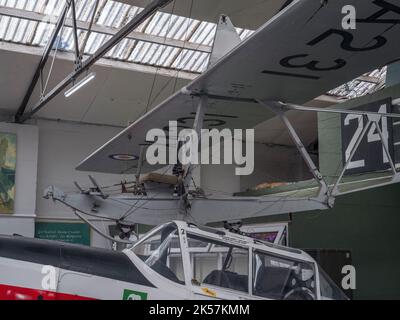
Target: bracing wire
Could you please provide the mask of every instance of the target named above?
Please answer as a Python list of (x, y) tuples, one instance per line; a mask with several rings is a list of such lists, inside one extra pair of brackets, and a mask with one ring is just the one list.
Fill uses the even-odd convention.
[[(157, 63), (155, 63), (157, 66), (156, 70), (153, 76), (153, 79), (151, 88), (146, 105), (144, 112), (145, 115), (148, 112), (150, 107), (155, 100), (156, 98), (152, 100), (153, 92), (154, 91), (157, 78), (159, 70), (160, 70), (160, 62), (163, 55), (162, 53), (161, 53), (158, 58), (158, 59)], [(167, 48), (167, 46), (165, 46), (167, 39), (168, 34), (172, 26), (171, 20), (172, 21), (173, 14), (175, 11), (176, 0), (174, 0), (171, 13), (169, 17), (168, 26), (164, 36), (163, 43), (164, 48), (163, 51), (164, 53)], [(156, 96), (160, 95), (158, 93)]]
[(44, 96), (46, 90), (51, 76), (55, 61), (58, 51), (59, 46), (62, 38), (61, 36), (64, 30), (65, 26), (65, 22), (67, 18), (67, 14), (65, 14), (60, 31), (59, 31), (57, 40), (55, 50), (50, 67), (46, 81), (44, 86), (42, 89), (41, 95)]
[[(189, 25), (191, 19), (193, 14), (193, 8), (194, 0), (191, 0), (191, 2), (189, 12), (189, 17), (187, 21), (188, 25)], [(176, 92), (176, 89), (179, 78), (180, 70), (178, 70), (176, 75), (173, 90), (173, 92)], [(179, 62), (177, 65), (178, 68), (183, 58), (183, 52), (185, 48), (183, 47), (181, 51), (181, 53), (179, 57)], [(187, 35), (188, 30), (186, 32), (185, 38), (187, 42), (188, 33)]]

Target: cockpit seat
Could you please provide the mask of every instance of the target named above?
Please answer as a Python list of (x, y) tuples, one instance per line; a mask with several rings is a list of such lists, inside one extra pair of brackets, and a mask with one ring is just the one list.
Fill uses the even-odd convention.
[(238, 273), (228, 271), (214, 270), (203, 280), (203, 284), (210, 284), (216, 286), (227, 288), (240, 291), (247, 292), (248, 290), (248, 276), (244, 275), (236, 274)]
[(254, 293), (260, 296), (275, 299), (282, 299), (286, 289), (290, 272), (291, 271), (285, 268), (273, 267), (260, 267), (257, 273), (256, 284), (254, 289)]
[(159, 261), (156, 261), (152, 266), (151, 268), (158, 273), (168, 279), (174, 282), (179, 283), (184, 285), (185, 284), (184, 281), (179, 280), (178, 278), (172, 270), (168, 268), (165, 264)]

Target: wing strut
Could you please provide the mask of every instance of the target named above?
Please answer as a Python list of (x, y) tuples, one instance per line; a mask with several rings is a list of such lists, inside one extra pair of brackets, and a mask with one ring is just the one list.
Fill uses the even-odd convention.
[(97, 193), (104, 199), (106, 199), (108, 196), (102, 189), (95, 179), (90, 175), (89, 174), (89, 178), (92, 183), (94, 186), (95, 187), (91, 189), (95, 192), (99, 192)]
[(336, 114), (350, 114), (364, 116), (376, 116), (383, 117), (381, 116), (392, 118), (400, 118), (400, 113), (381, 113), (368, 111), (356, 110), (335, 109), (331, 108), (320, 108), (304, 106), (297, 105), (289, 103), (278, 102), (274, 102), (276, 106), (284, 111), (293, 110), (311, 112), (333, 113)]
[(141, 146), (140, 149), (140, 153), (138, 163), (137, 170), (135, 175), (136, 181), (137, 186), (139, 186), (140, 182), (140, 178), (142, 167), (145, 157), (145, 146)]
[(309, 169), (315, 180), (319, 183), (320, 187), (319, 189), (318, 198), (326, 197), (328, 194), (328, 188), (326, 183), (322, 175), (313, 161), (310, 156), (301, 140), (296, 131), (287, 117), (284, 110), (275, 102), (267, 102), (259, 101), (259, 103), (275, 113), (279, 117), (286, 127), (292, 139), (296, 146)]
[[(189, 165), (187, 165), (184, 171), (185, 175), (183, 179), (184, 188), (184, 192), (182, 196), (181, 194), (180, 208), (181, 213), (186, 214), (188, 209), (190, 209), (190, 204), (188, 200), (189, 190), (190, 185), (192, 178), (194, 166), (191, 162)], [(203, 124), (206, 110), (208, 103), (208, 99), (207, 95), (201, 95), (199, 100), (195, 118), (193, 126), (193, 129), (197, 135), (200, 144), (201, 134), (201, 129), (203, 128)]]
[[(354, 110), (345, 110), (325, 108), (316, 108), (297, 105), (274, 101), (265, 101), (257, 100), (257, 102), (275, 113), (284, 123), (291, 137), (310, 170), (315, 180), (319, 183), (320, 187), (318, 197), (319, 201), (327, 201), (328, 206), (333, 207), (335, 199), (338, 196), (367, 189), (400, 182), (400, 172), (398, 172), (389, 150), (387, 143), (379, 124), (383, 117), (399, 118), (400, 114), (374, 112)], [(348, 158), (339, 176), (333, 185), (327, 185), (323, 177), (312, 160), (292, 125), (284, 113), (289, 110), (320, 112), (324, 112), (342, 114), (355, 114), (364, 119), (367, 123), (352, 149)], [(368, 187), (360, 188), (345, 192), (341, 192), (339, 189), (342, 179), (361, 143), (367, 133), (375, 124), (377, 132), (382, 143), (384, 152), (388, 159), (392, 175), (389, 182), (379, 184)]]

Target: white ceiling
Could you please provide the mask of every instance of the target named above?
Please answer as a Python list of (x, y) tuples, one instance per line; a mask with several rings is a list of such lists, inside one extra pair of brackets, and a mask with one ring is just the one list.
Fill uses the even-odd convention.
[[(178, 80), (176, 71), (159, 71), (155, 77), (155, 68), (124, 63), (117, 63), (107, 60), (102, 60), (90, 70), (96, 72), (96, 78), (83, 88), (67, 99), (62, 93), (49, 102), (36, 116), (49, 118), (121, 126), (126, 126), (129, 121), (135, 120), (146, 111), (148, 104), (150, 109), (166, 98), (189, 81), (188, 78), (193, 76), (181, 72), (180, 75), (187, 78)], [(39, 61), (39, 55), (6, 50), (1, 50), (5, 47), (18, 49), (22, 45), (11, 45), (0, 42), (0, 74), (5, 76), (0, 76), (0, 109), (5, 113), (15, 113), (22, 100)], [(53, 68), (53, 72), (48, 85), (49, 90), (53, 87), (68, 74), (73, 71), (72, 55), (67, 53), (59, 55), (63, 58), (55, 61)], [(39, 91), (37, 86), (30, 102), (29, 107), (39, 98)], [(29, 52), (41, 51), (30, 47)], [(49, 66), (52, 61), (48, 61)]]
[(26, 90), (29, 83), (28, 77), (32, 77), (34, 68), (39, 63), (40, 56), (19, 54), (11, 51), (3, 50), (6, 45), (5, 43), (0, 42), (0, 109), (10, 111), (8, 112), (14, 111), (18, 108), (16, 106), (22, 101), (24, 93)]

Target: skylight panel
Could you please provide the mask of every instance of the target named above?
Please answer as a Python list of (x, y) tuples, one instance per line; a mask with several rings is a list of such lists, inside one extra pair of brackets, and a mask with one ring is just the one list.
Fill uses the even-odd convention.
[(26, 20), (20, 20), (20, 22), (18, 28), (17, 28), (15, 33), (13, 37), (13, 40), (17, 42), (22, 42), (24, 35), (26, 31), (28, 25), (28, 21)]
[(15, 6), (15, 8), (20, 9), (25, 9), (25, 7), (28, 1), (26, 0), (18, 0)]

